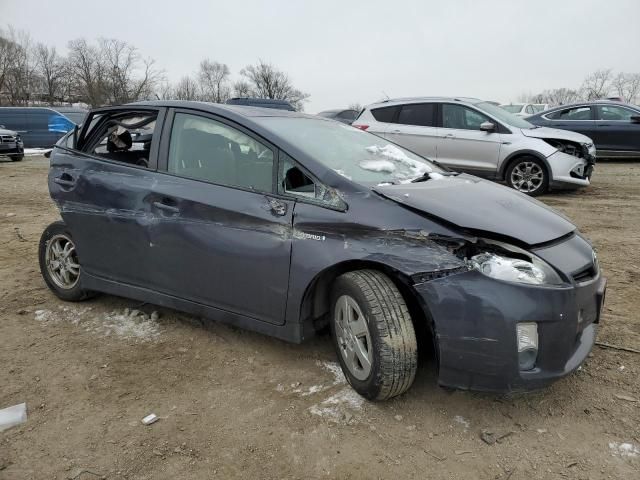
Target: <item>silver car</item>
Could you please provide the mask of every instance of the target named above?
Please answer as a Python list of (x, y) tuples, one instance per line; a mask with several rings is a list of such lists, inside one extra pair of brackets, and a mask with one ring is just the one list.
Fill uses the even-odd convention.
[(381, 136), (418, 154), (436, 161), (454, 170), (466, 172), (482, 177), (506, 182), (511, 187), (523, 193), (534, 196), (542, 194), (551, 188), (583, 187), (589, 185), (595, 162), (596, 154), (593, 142), (586, 136), (569, 131), (538, 127), (488, 102), (470, 98), (423, 97), (390, 100), (365, 107), (353, 126)]

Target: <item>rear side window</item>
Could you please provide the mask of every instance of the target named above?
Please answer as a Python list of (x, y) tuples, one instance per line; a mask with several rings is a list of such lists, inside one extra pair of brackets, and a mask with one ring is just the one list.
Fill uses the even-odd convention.
[(385, 123), (393, 123), (397, 113), (401, 106), (393, 106), (391, 107), (385, 107), (373, 109), (371, 111), (372, 114), (377, 121)]
[(434, 103), (426, 103), (424, 104), (410, 104), (402, 106), (398, 118), (397, 123), (406, 125), (425, 126), (435, 126), (434, 118), (436, 109)]
[(591, 120), (591, 108), (587, 106), (578, 107), (570, 108), (565, 109), (554, 112), (548, 115), (548, 119), (561, 120), (571, 120), (575, 121), (580, 120)]
[(93, 128), (87, 134), (86, 141), (82, 147), (82, 151), (97, 157), (141, 167), (148, 167), (152, 140), (155, 131), (157, 112), (117, 112), (113, 114), (105, 114), (93, 119), (92, 124)]
[(206, 117), (184, 113), (176, 113), (172, 128), (169, 152), (168, 171), (178, 175), (221, 185), (232, 186), (267, 192), (272, 192), (273, 176), (274, 154), (270, 148), (239, 130), (223, 123)]

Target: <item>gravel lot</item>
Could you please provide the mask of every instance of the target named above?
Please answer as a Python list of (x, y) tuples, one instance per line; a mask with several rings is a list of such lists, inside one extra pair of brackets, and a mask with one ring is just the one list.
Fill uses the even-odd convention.
[[(66, 304), (56, 299), (43, 284), (37, 262), (37, 245), (43, 227), (60, 216), (48, 196), (46, 181), (48, 160), (33, 156), (19, 163), (0, 162), (0, 408), (26, 401), (29, 421), (0, 434), (0, 479), (97, 479), (99, 475), (109, 479), (313, 478), (548, 479), (640, 479), (640, 355), (597, 347), (581, 370), (543, 391), (519, 396), (500, 396), (444, 390), (436, 386), (433, 361), (422, 359), (414, 387), (404, 396), (385, 403), (366, 403), (348, 387), (339, 371), (329, 339), (326, 335), (303, 345), (290, 345), (267, 337), (117, 297), (102, 296), (81, 304)], [(541, 199), (569, 216), (595, 243), (609, 286), (599, 341), (640, 349), (640, 164), (634, 163), (599, 163), (591, 188), (551, 195)], [(489, 446), (479, 437), (482, 430), (490, 430), (499, 441)], [(161, 419), (146, 427), (140, 420), (152, 411)], [(160, 319), (149, 318), (157, 309)]]

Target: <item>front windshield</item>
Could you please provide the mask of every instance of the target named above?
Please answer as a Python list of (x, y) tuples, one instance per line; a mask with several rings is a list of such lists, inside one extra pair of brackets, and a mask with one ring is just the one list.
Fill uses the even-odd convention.
[(523, 105), (521, 104), (513, 104), (509, 105), (501, 105), (501, 108), (511, 113), (519, 113), (522, 109)]
[(522, 118), (506, 111), (504, 106), (496, 106), (488, 102), (480, 102), (473, 105), (496, 118), (498, 120), (516, 128), (529, 129), (537, 128), (536, 127)]
[(382, 138), (345, 124), (321, 119), (294, 117), (255, 117), (254, 120), (329, 168), (349, 179), (362, 184), (373, 185), (388, 183), (405, 183), (428, 174), (436, 174), (443, 171), (433, 163), (399, 146), (390, 143)]

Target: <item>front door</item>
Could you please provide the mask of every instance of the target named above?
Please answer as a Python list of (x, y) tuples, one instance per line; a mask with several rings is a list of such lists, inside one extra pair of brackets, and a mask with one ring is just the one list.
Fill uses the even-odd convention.
[[(586, 105), (582, 105), (555, 111), (546, 116), (550, 122), (549, 127), (573, 131), (585, 135), (594, 140), (597, 133), (597, 125), (595, 119), (595, 115), (593, 107)], [(594, 142), (597, 148), (601, 148), (598, 144), (598, 142)]]
[(243, 128), (219, 117), (188, 110), (175, 110), (163, 136), (161, 168), (166, 172), (153, 188), (150, 197), (154, 221), (150, 229), (153, 277), (151, 288), (182, 298), (274, 324), (284, 324), (291, 249), (291, 230), (294, 202), (274, 195), (274, 182), (276, 149)]
[(441, 127), (438, 131), (437, 161), (455, 170), (466, 171), (481, 175), (491, 175), (496, 173), (499, 158), (501, 143), (501, 135), (495, 131), (489, 132), (480, 129), (480, 125), (484, 122), (496, 123), (476, 110), (463, 105), (443, 103), (441, 107)]
[(598, 149), (614, 152), (621, 154), (636, 155), (640, 153), (640, 124), (632, 120), (632, 117), (640, 116), (640, 113), (625, 107), (617, 105), (605, 105), (601, 104), (596, 106), (596, 123), (597, 127), (595, 133), (592, 137)]

